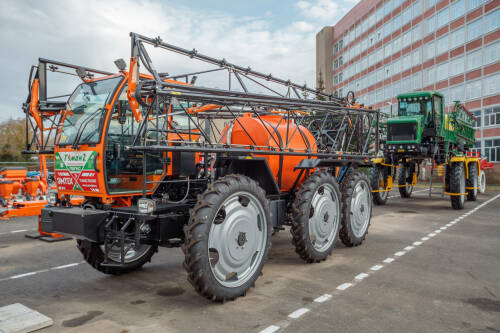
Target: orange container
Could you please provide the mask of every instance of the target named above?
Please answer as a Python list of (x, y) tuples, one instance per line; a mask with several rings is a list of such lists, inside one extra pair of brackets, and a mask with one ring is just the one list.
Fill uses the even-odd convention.
[[(270, 148), (260, 148), (266, 150), (281, 146), (286, 147), (285, 151), (292, 151), (299, 152), (308, 150), (311, 152), (317, 152), (317, 145), (315, 139), (308, 129), (302, 126), (297, 129), (297, 126), (292, 119), (286, 119), (279, 115), (264, 115), (260, 117), (263, 121), (249, 113), (241, 117), (240, 116), (230, 129), (228, 124), (223, 132), (224, 137), (222, 142), (237, 145), (262, 146)], [(294, 169), (297, 164), (308, 156), (291, 156), (283, 155), (281, 191), (288, 191), (292, 188), (300, 171)], [(280, 155), (254, 155), (265, 157), (276, 180), (278, 180), (280, 161)], [(299, 181), (300, 184), (305, 179), (305, 174)]]
[(0, 170), (0, 178), (26, 178), (27, 176), (27, 168), (21, 167), (6, 167), (1, 169)]

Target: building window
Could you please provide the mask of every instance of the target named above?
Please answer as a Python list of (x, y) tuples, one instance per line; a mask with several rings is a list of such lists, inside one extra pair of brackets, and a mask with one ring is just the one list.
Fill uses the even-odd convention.
[(481, 66), (482, 66), (482, 49), (478, 49), (478, 50), (471, 52), (470, 51), (467, 55), (466, 70), (469, 71), (477, 68)]
[(383, 81), (384, 77), (384, 72), (382, 68), (381, 68), (377, 70), (376, 75), (376, 82), (378, 82)]
[(451, 12), (451, 20), (454, 20), (464, 15), (465, 11), (465, 0), (457, 0), (450, 6)]
[(435, 69), (436, 68), (432, 67), (425, 70), (424, 82), (424, 86), (428, 86), (433, 85), (436, 80), (435, 73)]
[(474, 128), (480, 128), (481, 126), (481, 110), (477, 110), (479, 111), (473, 111), (472, 113), (476, 119), (475, 118)]
[(421, 5), (420, 1), (415, 1), (413, 5), (413, 18), (414, 18), (418, 17), (421, 13)]
[(384, 16), (386, 16), (392, 12), (392, 0), (387, 0), (389, 1), (385, 2), (384, 7), (383, 5), (384, 9)]
[(469, 42), (481, 36), (482, 34), (482, 21), (483, 20), (479, 19), (475, 21), (467, 24), (467, 42)]
[(407, 70), (411, 68), (411, 54), (407, 54), (407, 55), (403, 57), (402, 69), (403, 71)]
[(437, 46), (436, 51), (436, 56), (438, 56), (446, 52), (448, 52), (448, 35), (446, 35), (437, 40), (436, 45)]
[(384, 100), (391, 100), (393, 96), (392, 87), (392, 85), (388, 85), (384, 87)]
[(435, 42), (433, 41), (434, 42), (429, 42), (426, 46), (425, 60), (428, 60), (434, 58), (435, 54)]
[(421, 89), (422, 87), (422, 72), (418, 72), (414, 75), (413, 76), (413, 89), (416, 90)]
[(411, 30), (410, 30), (403, 34), (402, 41), (402, 47), (403, 49), (410, 45), (411, 45)]
[(469, 100), (477, 99), (481, 97), (481, 80), (475, 80), (477, 81), (468, 82), (466, 85), (466, 99)]
[(337, 85), (338, 83), (338, 75), (335, 75), (334, 78), (334, 85)]
[(464, 39), (465, 31), (463, 27), (453, 31), (450, 35), (450, 49), (453, 49), (459, 46), (460, 45), (464, 44), (465, 40)]
[(421, 24), (414, 26), (412, 29), (412, 37), (414, 43), (422, 38), (422, 33), (421, 29), (422, 25)]
[(392, 30), (392, 21), (390, 20), (384, 25), (383, 30), (383, 37), (385, 38), (391, 34)]
[(376, 55), (376, 63), (377, 63), (383, 60), (383, 53), (384, 49), (381, 47), (377, 50)]
[(434, 6), (436, 2), (436, 0), (426, 0), (426, 9), (427, 9)]
[(437, 68), (437, 82), (442, 81), (448, 78), (448, 62), (444, 62), (440, 64), (439, 64)]
[(388, 78), (392, 77), (391, 65), (387, 65), (385, 68), (384, 73), (384, 79), (388, 79)]
[(382, 88), (380, 89), (378, 89), (376, 93), (376, 97), (377, 101), (376, 103), (379, 103), (383, 101), (384, 91), (384, 89)]
[(384, 58), (386, 58), (392, 55), (392, 43), (391, 42), (387, 43), (384, 47)]
[(484, 0), (468, 0), (468, 9), (469, 11), (474, 9), (482, 5), (483, 1)]
[(484, 125), (485, 127), (496, 126), (500, 125), (500, 106), (495, 106), (497, 107), (493, 107), (484, 109)]
[(486, 30), (485, 33), (488, 33), (497, 29), (500, 27), (500, 10), (496, 10), (486, 15), (485, 22), (485, 26)]
[(493, 162), (500, 162), (500, 139), (486, 139), (485, 138), (484, 143), (485, 154), (484, 154), (488, 161)]
[(383, 19), (384, 17), (383, 10), (383, 6), (380, 6), (376, 11), (376, 19), (377, 23), (378, 21)]
[(495, 62), (499, 60), (500, 60), (500, 42), (496, 42), (488, 45), (484, 48), (485, 52), (485, 65), (488, 64)]
[(411, 21), (412, 17), (411, 8), (411, 6), (410, 6), (404, 10), (401, 16), (402, 18), (402, 25), (404, 25)]
[(393, 18), (393, 31), (399, 30), (401, 27), (401, 15), (398, 15)]
[(450, 8), (446, 7), (437, 14), (437, 28), (439, 28), (448, 24), (449, 22), (449, 9)]
[(463, 75), (464, 71), (464, 57), (458, 57), (452, 59), (449, 64), (449, 76), (452, 77), (456, 76), (460, 74)]
[(449, 104), (450, 105), (454, 103), (454, 101), (463, 101), (464, 99), (464, 85), (461, 84), (450, 88), (449, 101), (448, 105)]
[(429, 34), (435, 31), (436, 26), (436, 19), (434, 15), (431, 15), (426, 21), (426, 33)]
[(412, 65), (416, 66), (417, 65), (421, 64), (422, 60), (422, 48), (418, 48), (418, 49), (412, 52)]
[(393, 75), (398, 74), (400, 71), (401, 73), (401, 60), (399, 59), (395, 61), (394, 61), (392, 65), (392, 71)]
[(498, 73), (487, 77), (483, 79), (484, 92), (484, 96), (494, 95), (496, 94), (500, 94), (500, 73)]

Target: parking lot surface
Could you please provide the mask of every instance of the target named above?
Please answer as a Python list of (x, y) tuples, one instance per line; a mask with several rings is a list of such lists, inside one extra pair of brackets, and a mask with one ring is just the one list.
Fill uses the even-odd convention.
[(411, 199), (401, 199), (394, 190), (387, 206), (375, 206), (368, 237), (360, 247), (346, 248), (339, 243), (328, 260), (318, 264), (305, 264), (294, 251), (288, 229), (273, 236), (273, 245), (262, 275), (246, 296), (224, 304), (215, 304), (199, 296), (187, 281), (182, 264), (183, 256), (180, 249), (161, 249), (142, 270), (121, 276), (105, 276), (83, 262), (73, 240), (54, 243), (46, 243), (25, 238), (24, 234), (36, 228), (36, 218), (24, 218), (0, 222), (0, 306), (21, 303), (52, 318), (55, 324), (41, 332), (223, 332), (361, 332), (500, 332), (500, 192), (489, 192), (479, 196), (478, 202), (467, 202), (464, 210), (457, 211), (450, 208), (449, 198), (436, 194), (430, 200), (426, 191), (419, 189)]

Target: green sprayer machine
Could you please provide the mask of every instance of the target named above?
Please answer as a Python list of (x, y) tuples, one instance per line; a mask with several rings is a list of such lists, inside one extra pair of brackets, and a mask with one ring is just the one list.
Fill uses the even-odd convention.
[[(478, 193), (478, 177), (480, 170), (479, 158), (467, 153), (475, 143), (474, 116), (457, 100), (445, 113), (444, 98), (441, 93), (433, 91), (422, 91), (402, 94), (398, 95), (398, 114), (394, 117), (390, 117), (387, 121), (387, 132), (381, 156), (373, 160), (376, 167), (372, 169), (371, 182), (374, 204), (383, 205), (388, 201), (388, 193), (394, 187), (398, 187), (401, 198), (410, 198), (424, 161), (431, 160), (434, 165), (443, 169), (443, 194), (450, 195), (452, 208), (457, 209), (463, 209), (466, 197), (468, 201), (475, 201)], [(429, 196), (431, 196), (433, 168), (431, 169)], [(393, 185), (393, 181), (397, 176), (397, 184)]]

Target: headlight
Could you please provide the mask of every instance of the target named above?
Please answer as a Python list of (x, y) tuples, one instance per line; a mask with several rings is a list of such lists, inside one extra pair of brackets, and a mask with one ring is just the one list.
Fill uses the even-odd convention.
[(51, 205), (56, 205), (58, 198), (58, 193), (55, 191), (49, 191), (47, 197), (47, 202)]
[(154, 212), (156, 208), (156, 204), (154, 200), (146, 198), (140, 198), (138, 201), (138, 209), (140, 213), (145, 214), (153, 213)]

